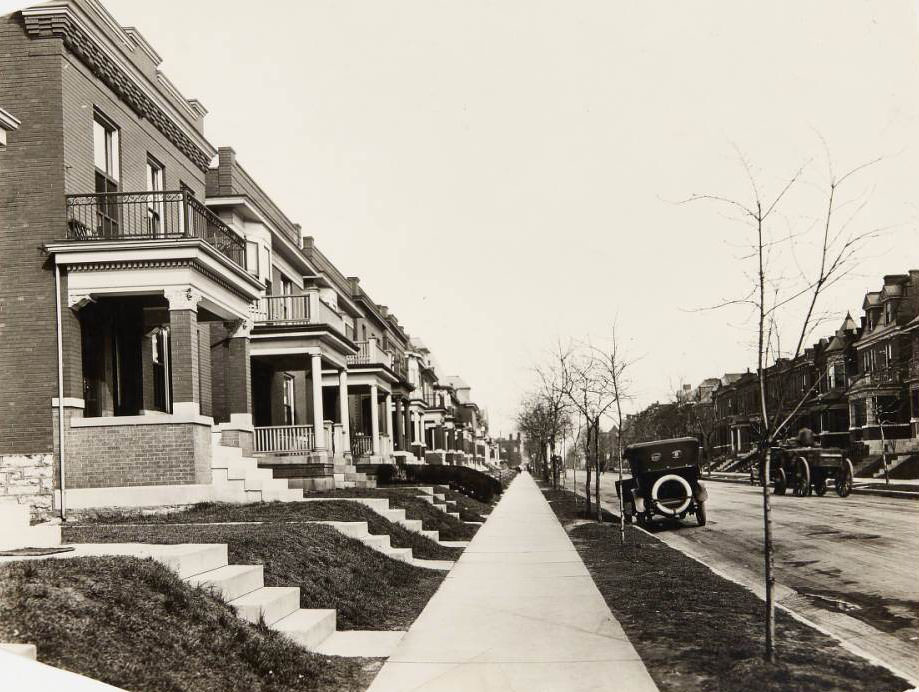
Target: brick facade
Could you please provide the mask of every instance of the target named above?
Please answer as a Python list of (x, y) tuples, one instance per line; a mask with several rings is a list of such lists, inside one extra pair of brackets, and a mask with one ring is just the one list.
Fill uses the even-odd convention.
[[(93, 115), (97, 108), (116, 124), (120, 131), (120, 191), (146, 190), (146, 163), (148, 154), (164, 165), (165, 189), (177, 189), (184, 184), (204, 199), (205, 173), (149, 120), (138, 114), (64, 46), (61, 38), (48, 32), (29, 37), (20, 13), (0, 17), (0, 103), (21, 121), (20, 129), (9, 134), (8, 145), (0, 151), (0, 207), (4, 211), (0, 230), (0, 454), (22, 454), (52, 451), (51, 398), (57, 395), (57, 369), (53, 265), (41, 249), (42, 244), (63, 238), (66, 233), (66, 194), (85, 194), (94, 192)], [(77, 314), (66, 306), (66, 276), (64, 272), (62, 289), (65, 397), (83, 397), (80, 321)]]
[[(72, 419), (83, 419), (80, 409), (65, 408), (66, 480), (67, 489), (154, 485), (206, 484), (211, 482), (211, 425), (204, 423), (148, 423), (100, 425), (89, 427), (76, 427), (69, 425)], [(56, 408), (51, 414), (56, 426), (57, 414)], [(103, 422), (104, 418), (98, 418), (94, 421)]]

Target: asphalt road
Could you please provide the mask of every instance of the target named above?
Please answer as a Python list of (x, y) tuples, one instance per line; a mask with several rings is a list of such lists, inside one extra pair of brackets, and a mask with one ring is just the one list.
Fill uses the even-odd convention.
[[(919, 679), (919, 502), (903, 499), (854, 495), (841, 499), (831, 491), (824, 497), (771, 496), (775, 553), (774, 561), (778, 603), (805, 617), (862, 651), (909, 676), (915, 684)], [(691, 516), (680, 526), (656, 527), (653, 532), (664, 541), (762, 594), (763, 568), (762, 488), (746, 485), (709, 481), (708, 524), (699, 528)], [(611, 511), (619, 512), (612, 474), (604, 474), (601, 480), (601, 498)], [(579, 492), (583, 493), (584, 473), (578, 473)]]

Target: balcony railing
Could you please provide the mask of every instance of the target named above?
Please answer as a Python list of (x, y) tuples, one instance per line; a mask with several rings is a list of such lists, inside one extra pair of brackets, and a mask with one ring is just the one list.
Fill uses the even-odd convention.
[(246, 269), (246, 249), (244, 240), (237, 235), (218, 217), (189, 192), (183, 190), (84, 194), (67, 196), (67, 239), (84, 241), (93, 240), (174, 240), (186, 238), (195, 238), (203, 240), (240, 267)]
[(309, 295), (279, 295), (277, 296), (268, 296), (261, 298), (257, 301), (255, 317), (256, 322), (264, 323), (287, 324), (297, 323), (304, 324), (310, 323), (311, 319)]
[(378, 347), (376, 339), (372, 338), (368, 340), (355, 342), (358, 347), (358, 353), (347, 357), (347, 365), (383, 365), (390, 368), (393, 368), (393, 356), (391, 352)]
[(293, 425), (291, 426), (273, 426), (255, 427), (255, 452), (262, 452), (293, 453), (300, 452), (308, 452), (315, 449), (315, 438), (312, 425)]

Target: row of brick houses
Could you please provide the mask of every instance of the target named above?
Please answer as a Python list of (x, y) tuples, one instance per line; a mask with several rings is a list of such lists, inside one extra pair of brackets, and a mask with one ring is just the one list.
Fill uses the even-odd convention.
[[(866, 469), (884, 452), (904, 460), (919, 452), (919, 269), (884, 277), (880, 290), (866, 293), (859, 321), (848, 314), (833, 335), (819, 340), (795, 359), (780, 358), (766, 370), (768, 411), (780, 422), (789, 419), (784, 429), (788, 438), (805, 426), (815, 432), (822, 446), (842, 447)], [(711, 456), (722, 461), (722, 468), (739, 468), (730, 461), (742, 458), (754, 448), (761, 423), (758, 377), (749, 370), (743, 373), (730, 373), (706, 381), (686, 397), (695, 404), (713, 407)]]
[(351, 481), (384, 462), (485, 465), (495, 456), (485, 420), (465, 381), (442, 374), (426, 345), (408, 333), (391, 309), (374, 301), (356, 277), (344, 275), (254, 181), (229, 147), (215, 148), (204, 136), (205, 107), (183, 97), (160, 70), (160, 57), (135, 28), (121, 27), (97, 0), (69, 0), (29, 8), (0, 18), (0, 404), (0, 494), (47, 508), (63, 483), (70, 506), (138, 505), (210, 499), (286, 499), (287, 491)]

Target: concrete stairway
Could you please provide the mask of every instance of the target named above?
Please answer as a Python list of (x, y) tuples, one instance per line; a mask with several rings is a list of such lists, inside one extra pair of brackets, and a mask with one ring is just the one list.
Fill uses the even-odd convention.
[[(392, 546), (389, 535), (370, 534), (367, 522), (320, 521), (315, 523), (331, 526), (340, 532), (365, 544), (391, 558), (422, 568), (449, 571), (454, 565), (454, 561), (444, 560), (431, 560), (414, 557), (412, 548), (397, 548)], [(466, 547), (464, 546), (452, 545), (449, 547)]]
[(368, 477), (366, 473), (358, 472), (355, 465), (351, 464), (342, 464), (336, 463), (333, 467), (333, 476), (336, 489), (341, 488), (376, 488), (376, 480)]
[(436, 541), (440, 538), (438, 531), (424, 530), (422, 520), (407, 519), (405, 509), (390, 508), (388, 498), (379, 498), (357, 497), (352, 498), (338, 497), (324, 497), (322, 498), (302, 498), (302, 501), (311, 502), (339, 502), (344, 501), (357, 503), (368, 507), (381, 516), (410, 530)]
[(28, 505), (21, 505), (11, 501), (0, 502), (0, 550), (8, 550), (22, 547), (45, 548), (60, 545), (61, 535), (61, 529), (59, 525), (46, 524), (30, 525), (30, 510)]
[[(74, 544), (74, 551), (48, 556), (57, 559), (91, 556), (129, 556), (154, 559), (170, 568), (191, 585), (210, 587), (232, 606), (239, 617), (253, 624), (263, 620), (266, 625), (287, 635), (306, 648), (321, 652), (324, 647), (351, 656), (388, 656), (405, 632), (381, 631), (352, 631), (337, 633), (336, 628), (336, 611), (331, 609), (300, 609), (300, 589), (296, 587), (265, 587), (264, 582), (264, 569), (262, 565), (229, 565), (227, 544), (180, 544), (172, 545), (131, 543), (111, 544)], [(0, 562), (16, 559), (44, 559), (40, 558), (0, 558)]]
[(259, 468), (256, 458), (243, 456), (241, 448), (220, 445), (220, 433), (213, 433), (212, 442), (212, 457), (211, 464), (213, 484), (220, 489), (220, 500), (234, 502), (263, 502), (276, 501), (289, 502), (302, 500), (302, 490), (289, 487), (286, 479), (275, 479), (271, 470)]

